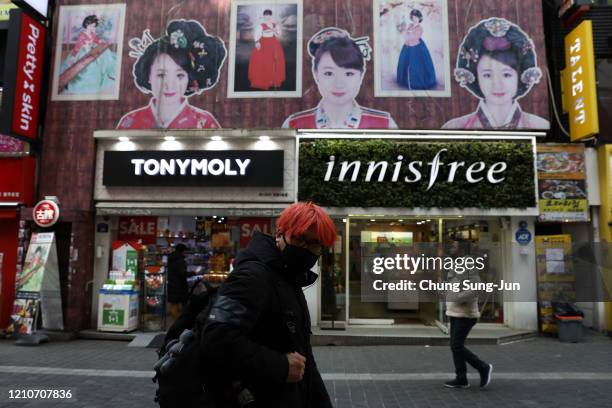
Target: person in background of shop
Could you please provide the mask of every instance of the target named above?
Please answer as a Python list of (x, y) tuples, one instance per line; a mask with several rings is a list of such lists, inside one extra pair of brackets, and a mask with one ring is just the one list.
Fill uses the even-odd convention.
[(247, 247), (238, 254), (233, 271), (221, 287), (209, 313), (201, 339), (207, 370), (205, 388), (218, 407), (238, 406), (235, 401), (236, 396), (255, 401), (256, 407), (329, 408), (332, 404), (314, 359), (310, 342), (311, 323), (303, 288), (313, 285), (318, 276), (311, 271), (324, 249), (333, 246), (336, 239), (336, 228), (330, 217), (319, 207), (312, 203), (299, 202), (291, 205), (282, 212), (277, 222), (276, 238), (256, 231)]
[(307, 129), (328, 128), (375, 128), (379, 129), (398, 128), (388, 112), (362, 107), (355, 100), (360, 90), (366, 69), (366, 63), (370, 58), (371, 49), (367, 41), (368, 37), (354, 39), (344, 30), (333, 27), (328, 27), (315, 34), (308, 43), (308, 50), (312, 60), (312, 71), (321, 99), (317, 107), (290, 115), (283, 124), (282, 128), (303, 128)]
[(504, 128), (548, 129), (550, 125), (548, 121), (538, 116), (523, 112), (517, 100), (525, 95), (541, 80), (542, 72), (537, 66), (537, 57), (533, 42), (516, 24), (501, 18), (491, 18), (482, 21), (470, 29), (460, 45), (454, 74), (457, 82), (480, 100), (476, 111), (467, 115), (453, 119), (444, 124), (442, 128), (451, 129)]
[(192, 20), (172, 20), (167, 27), (167, 35), (153, 41), (147, 29), (142, 39), (133, 39), (128, 42), (133, 50), (130, 55), (139, 57), (133, 68), (134, 83), (143, 93), (152, 95), (148, 105), (125, 114), (119, 121), (117, 129), (151, 129), (155, 128), (184, 129), (221, 128), (213, 114), (189, 105), (188, 98), (201, 93), (215, 86), (218, 80), (221, 67), (227, 54), (224, 44), (219, 38), (208, 35), (199, 22)]
[[(459, 292), (447, 291), (446, 300), (446, 313), (450, 321), (450, 347), (452, 352), (456, 375), (455, 379), (444, 384), (447, 388), (470, 388), (467, 378), (467, 362), (480, 373), (480, 387), (484, 388), (489, 385), (493, 368), (492, 364), (486, 363), (464, 346), (469, 333), (480, 317), (480, 312), (478, 306), (478, 292), (471, 290), (463, 290)], [(470, 272), (457, 270), (449, 271), (447, 280), (449, 283), (458, 284), (461, 288), (461, 282), (466, 279), (472, 282), (480, 282), (480, 278), (474, 269)], [(450, 247), (449, 254), (454, 258), (463, 257), (459, 242), (455, 240)]]
[(185, 304), (187, 303), (189, 295), (189, 289), (187, 281), (188, 274), (187, 269), (187, 264), (185, 258), (185, 252), (187, 248), (183, 243), (178, 243), (175, 248), (168, 258), (168, 289), (167, 287), (168, 302), (170, 305), (170, 314), (174, 321), (177, 319), (181, 313)]

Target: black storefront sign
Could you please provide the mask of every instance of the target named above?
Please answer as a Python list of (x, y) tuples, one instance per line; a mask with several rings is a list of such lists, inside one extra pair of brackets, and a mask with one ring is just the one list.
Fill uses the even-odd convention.
[(103, 185), (111, 187), (158, 186), (197, 187), (283, 187), (284, 151), (259, 151), (239, 150), (217, 151), (104, 151)]

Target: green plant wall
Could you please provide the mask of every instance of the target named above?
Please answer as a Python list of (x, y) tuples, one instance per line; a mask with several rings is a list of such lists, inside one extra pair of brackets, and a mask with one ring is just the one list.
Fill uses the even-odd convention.
[[(531, 144), (526, 142), (490, 141), (446, 141), (442, 142), (405, 140), (303, 139), (300, 144), (299, 155), (299, 186), (298, 195), (300, 200), (309, 200), (323, 206), (344, 207), (468, 208), (526, 208), (535, 206), (534, 165), (534, 156)], [(488, 167), (497, 162), (506, 162), (505, 180), (498, 184), (490, 184), (486, 180), (472, 185), (464, 178), (465, 171), (458, 173), (453, 183), (447, 183), (449, 166), (442, 166), (436, 182), (431, 189), (427, 191), (431, 166), (427, 165), (442, 147), (448, 150), (441, 155), (441, 161), (446, 164), (455, 161), (464, 162), (468, 165), (482, 160)], [(423, 161), (422, 179), (417, 183), (392, 182), (393, 165), (399, 154), (405, 158), (398, 181), (413, 175), (408, 170), (408, 163), (412, 161)], [(350, 173), (342, 183), (337, 180), (342, 161), (361, 161), (361, 169), (357, 181), (350, 183)], [(365, 181), (368, 164), (372, 162), (387, 161), (389, 165), (384, 182), (377, 182), (378, 171), (369, 183)], [(324, 182), (330, 156), (335, 156), (335, 165), (331, 180)], [(485, 170), (480, 175), (487, 175)]]

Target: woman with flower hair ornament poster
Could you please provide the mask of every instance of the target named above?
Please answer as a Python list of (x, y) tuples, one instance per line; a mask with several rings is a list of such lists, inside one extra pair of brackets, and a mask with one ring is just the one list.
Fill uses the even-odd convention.
[(220, 125), (212, 114), (189, 104), (188, 98), (214, 87), (218, 81), (221, 68), (225, 60), (227, 53), (224, 43), (219, 38), (209, 35), (198, 21), (181, 19), (170, 21), (167, 26), (165, 35), (155, 41), (147, 28), (141, 39), (133, 38), (128, 42), (132, 50), (129, 55), (138, 59), (133, 68), (133, 74), (136, 86), (144, 93), (152, 95), (148, 105), (130, 112), (122, 117), (117, 128), (122, 129), (147, 129), (151, 128), (186, 129), (220, 128)]
[(542, 72), (537, 66), (537, 58), (533, 42), (517, 25), (505, 19), (493, 17), (480, 22), (470, 29), (460, 45), (454, 74), (457, 82), (480, 100), (476, 111), (464, 116), (453, 119), (444, 124), (442, 128), (451, 129), (501, 128), (549, 129), (550, 125), (548, 121), (536, 115), (523, 112), (517, 100), (525, 95), (541, 80)]
[(303, 128), (307, 129), (324, 128), (375, 128), (379, 129), (392, 128), (398, 128), (388, 112), (381, 111), (360, 106), (355, 99), (359, 93), (366, 69), (366, 62), (370, 59), (371, 49), (368, 43), (369, 37), (364, 37), (353, 39), (345, 30), (334, 27), (327, 27), (316, 33), (310, 40), (308, 44), (308, 52), (312, 59), (312, 73), (321, 97), (319, 104), (313, 108), (290, 115), (283, 124), (282, 128)]

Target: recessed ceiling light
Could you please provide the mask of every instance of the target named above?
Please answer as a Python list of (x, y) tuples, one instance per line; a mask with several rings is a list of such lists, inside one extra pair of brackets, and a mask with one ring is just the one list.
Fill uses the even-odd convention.
[(212, 136), (212, 141), (222, 141), (222, 137), (220, 136)]
[(177, 139), (173, 136), (166, 136), (165, 135), (164, 140), (169, 141), (174, 141)]
[(124, 136), (120, 136), (119, 138), (118, 136), (118, 140), (121, 142), (128, 142), (130, 140), (129, 137)]
[(261, 135), (260, 137), (259, 135), (259, 140), (264, 141), (268, 141), (270, 140), (270, 136), (265, 135)]

